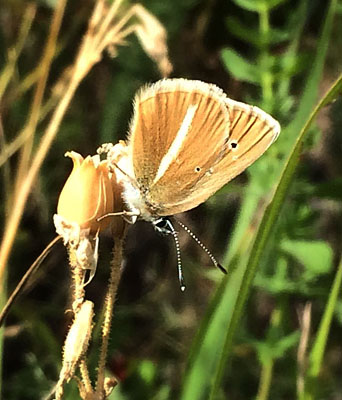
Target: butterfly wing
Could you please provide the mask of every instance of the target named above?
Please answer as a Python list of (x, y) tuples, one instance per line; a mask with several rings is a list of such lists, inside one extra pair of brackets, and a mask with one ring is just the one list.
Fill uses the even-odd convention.
[(166, 213), (171, 211), (170, 215), (185, 211), (193, 208), (205, 201), (219, 189), (242, 172), (262, 155), (277, 138), (280, 132), (280, 124), (268, 114), (257, 107), (227, 99), (226, 102), (229, 112), (230, 118), (230, 132), (229, 139), (225, 147), (223, 157), (219, 156), (216, 161), (202, 178), (198, 180), (188, 193), (176, 204), (167, 201), (163, 203)]
[(128, 145), (134, 177), (137, 183), (144, 206), (151, 215), (171, 215), (191, 209), (203, 202), (225, 184), (239, 174), (258, 158), (276, 138), (280, 130), (279, 124), (270, 116), (258, 108), (231, 100), (217, 86), (197, 81), (179, 79), (161, 81), (141, 91), (135, 100), (135, 112), (132, 120)]
[[(167, 199), (177, 203), (182, 200), (182, 193), (189, 191), (214, 161), (215, 154), (220, 152), (228, 138), (229, 130), (229, 117), (225, 103), (227, 97), (222, 91), (214, 85), (181, 79), (161, 80), (153, 85), (142, 90), (135, 98), (134, 113), (130, 128), (130, 133), (128, 144), (133, 175), (143, 198), (154, 210), (155, 215), (160, 213), (163, 207), (162, 203)], [(195, 169), (199, 164), (202, 170), (194, 174)]]

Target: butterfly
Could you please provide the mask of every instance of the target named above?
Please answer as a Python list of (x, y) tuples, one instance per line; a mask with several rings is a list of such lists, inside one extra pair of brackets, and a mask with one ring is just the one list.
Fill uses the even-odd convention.
[(174, 234), (175, 231), (169, 217), (194, 208), (205, 201), (224, 185), (241, 173), (262, 155), (277, 138), (280, 132), (280, 125), (274, 118), (259, 108), (230, 99), (217, 85), (195, 80), (179, 79), (165, 79), (144, 87), (135, 95), (133, 116), (130, 124), (128, 138), (124, 149), (125, 156), (116, 164), (122, 174), (123, 198), (132, 216), (152, 222), (159, 232)]

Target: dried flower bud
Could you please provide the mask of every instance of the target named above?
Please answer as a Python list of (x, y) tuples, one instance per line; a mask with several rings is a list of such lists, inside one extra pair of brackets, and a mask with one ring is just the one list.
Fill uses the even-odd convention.
[(118, 382), (115, 377), (106, 377), (104, 382), (104, 386), (105, 398), (109, 397), (112, 392), (114, 388), (118, 383)]
[(62, 399), (63, 395), (63, 386), (65, 382), (69, 382), (74, 375), (76, 369), (80, 361), (86, 352), (89, 344), (92, 328), (92, 322), (94, 313), (93, 309), (95, 305), (90, 301), (84, 301), (81, 305), (78, 311), (75, 315), (75, 317), (66, 338), (63, 350), (63, 359), (62, 370), (61, 368), (59, 379), (56, 386), (56, 399)]
[(57, 209), (57, 214), (70, 222), (76, 223), (83, 229), (89, 229), (92, 233), (106, 228), (110, 222), (110, 218), (106, 218), (98, 222), (98, 218), (108, 213), (113, 212), (114, 208), (113, 182), (112, 177), (113, 173), (108, 171), (107, 165), (107, 161), (100, 161), (99, 155), (93, 156), (89, 156), (84, 159), (80, 154), (72, 151), (65, 154), (73, 160), (73, 169), (60, 194)]

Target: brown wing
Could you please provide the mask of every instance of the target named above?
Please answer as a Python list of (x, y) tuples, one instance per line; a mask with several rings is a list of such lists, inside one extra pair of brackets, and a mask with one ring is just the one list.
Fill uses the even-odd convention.
[(277, 138), (280, 132), (280, 126), (278, 122), (269, 115), (257, 107), (227, 99), (226, 102), (229, 112), (230, 118), (230, 132), (229, 139), (225, 147), (223, 157), (219, 156), (216, 161), (177, 204), (167, 201), (163, 202), (164, 209), (160, 215), (171, 215), (185, 211), (193, 208), (205, 201), (219, 189), (242, 172), (262, 155), (267, 149)]
[[(184, 190), (188, 191), (212, 164), (228, 139), (229, 127), (229, 116), (225, 102), (227, 98), (222, 90), (213, 85), (197, 81), (190, 81), (182, 79), (161, 80), (153, 85), (142, 90), (136, 98), (128, 145), (130, 149), (135, 179), (142, 192), (150, 191), (149, 199), (154, 203), (160, 203), (158, 197), (176, 202), (180, 201)], [(200, 173), (193, 173), (197, 166), (201, 167)], [(165, 190), (168, 192), (159, 193)]]
[(203, 202), (225, 184), (239, 174), (264, 153), (280, 132), (280, 126), (273, 118), (258, 108), (234, 101), (228, 98), (215, 86), (196, 81), (178, 80), (164, 80), (140, 93), (136, 100), (136, 109), (131, 128), (130, 143), (135, 176), (144, 200), (153, 213), (160, 216), (171, 215), (191, 209)]

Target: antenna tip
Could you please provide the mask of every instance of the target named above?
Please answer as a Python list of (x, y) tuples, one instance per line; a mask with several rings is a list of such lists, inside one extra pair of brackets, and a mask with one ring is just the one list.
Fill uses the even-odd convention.
[(225, 274), (227, 274), (227, 270), (219, 263), (217, 263), (217, 267)]

